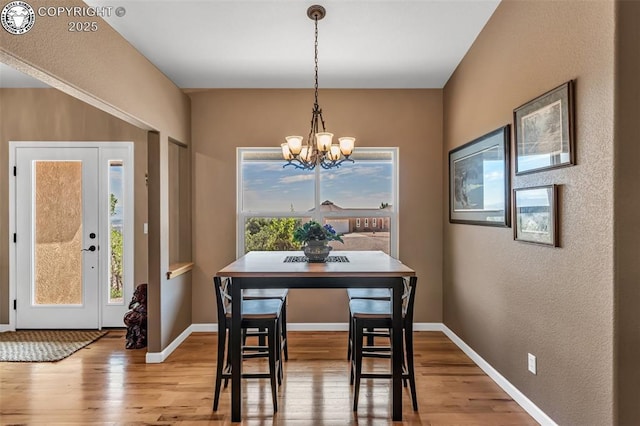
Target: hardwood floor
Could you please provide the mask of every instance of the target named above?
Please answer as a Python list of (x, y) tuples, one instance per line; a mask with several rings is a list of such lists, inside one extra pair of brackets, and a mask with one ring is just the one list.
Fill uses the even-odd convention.
[[(119, 425), (230, 424), (230, 387), (222, 392), (219, 410), (212, 413), (216, 339), (216, 333), (193, 333), (163, 364), (145, 364), (145, 350), (124, 350), (124, 330), (115, 330), (67, 359), (54, 363), (0, 363), (0, 424), (115, 424)], [(389, 380), (363, 380), (358, 413), (351, 412), (352, 398), (349, 382), (349, 364), (346, 360), (346, 332), (289, 332), (289, 360), (285, 365), (285, 378), (279, 393), (279, 412), (273, 415), (268, 379), (244, 381), (243, 424), (248, 425), (385, 425), (390, 424)], [(535, 421), (487, 376), (441, 332), (415, 332), (417, 390), (420, 411), (412, 411), (410, 393), (404, 388), (403, 425), (537, 425)], [(389, 360), (368, 360), (368, 368), (386, 368)], [(245, 369), (262, 367), (249, 365), (262, 360), (247, 360)]]

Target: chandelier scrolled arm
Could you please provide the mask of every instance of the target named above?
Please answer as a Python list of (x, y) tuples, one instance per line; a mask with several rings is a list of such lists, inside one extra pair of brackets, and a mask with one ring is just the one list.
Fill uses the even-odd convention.
[[(307, 16), (315, 21), (315, 99), (313, 108), (309, 135), (306, 140), (301, 136), (287, 136), (285, 143), (281, 144), (283, 158), (287, 161), (282, 167), (292, 166), (296, 169), (313, 170), (318, 165), (325, 169), (339, 168), (343, 162), (355, 162), (350, 157), (354, 149), (355, 137), (341, 137), (338, 144), (333, 144), (333, 134), (326, 131), (322, 110), (319, 106), (318, 101), (318, 20), (324, 18), (326, 11), (322, 6), (314, 5), (307, 9)], [(318, 125), (321, 124), (322, 132)]]

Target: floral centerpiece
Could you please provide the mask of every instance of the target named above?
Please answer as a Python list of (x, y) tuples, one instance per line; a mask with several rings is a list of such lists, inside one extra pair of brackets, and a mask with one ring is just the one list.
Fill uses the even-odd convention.
[(295, 229), (293, 236), (294, 241), (302, 243), (307, 243), (310, 241), (329, 241), (334, 240), (344, 242), (331, 225), (327, 224), (323, 226), (317, 222), (312, 220)]
[(306, 256), (310, 262), (325, 262), (328, 255), (332, 247), (328, 245), (328, 241), (337, 241), (344, 243), (342, 239), (337, 233), (333, 227), (329, 224), (322, 225), (312, 220), (299, 227), (294, 231), (293, 237), (294, 241), (304, 244), (302, 248)]

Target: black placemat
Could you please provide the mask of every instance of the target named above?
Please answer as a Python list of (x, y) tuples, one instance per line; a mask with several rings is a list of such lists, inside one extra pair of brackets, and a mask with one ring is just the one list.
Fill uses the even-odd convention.
[[(286, 256), (284, 262), (287, 263), (304, 262), (308, 262), (308, 258), (305, 256)], [(331, 255), (327, 257), (326, 262), (342, 262), (344, 263), (349, 262), (348, 258), (345, 256), (331, 256)]]

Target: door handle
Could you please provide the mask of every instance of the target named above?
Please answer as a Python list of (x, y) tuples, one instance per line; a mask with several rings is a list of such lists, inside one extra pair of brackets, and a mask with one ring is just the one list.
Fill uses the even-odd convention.
[(95, 245), (91, 245), (90, 247), (86, 249), (82, 249), (82, 251), (88, 251), (92, 252), (96, 251), (96, 247)]

